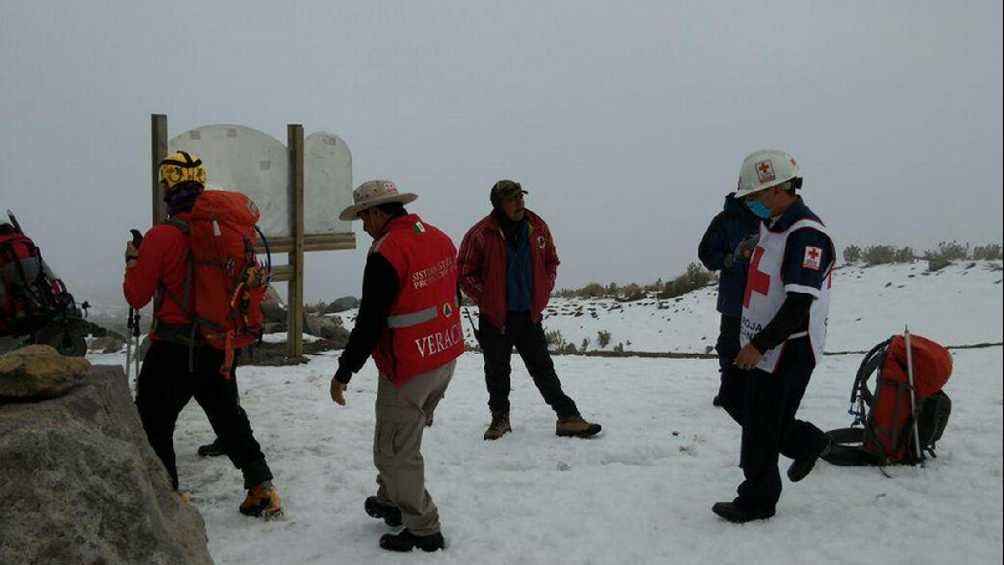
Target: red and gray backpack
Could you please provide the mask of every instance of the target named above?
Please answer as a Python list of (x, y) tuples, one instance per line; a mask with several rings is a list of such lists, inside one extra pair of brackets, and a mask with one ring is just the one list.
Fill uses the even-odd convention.
[(40, 249), (22, 230), (12, 214), (8, 211), (11, 221), (0, 223), (0, 337), (29, 335), (36, 332), (57, 318), (78, 314), (75, 303), (63, 282), (54, 275), (43, 260)]
[(190, 343), (203, 343), (226, 352), (220, 373), (229, 377), (235, 351), (252, 345), (261, 337), (265, 317), (261, 308), (271, 276), (270, 258), (266, 266), (258, 262), (255, 252), (258, 235), (267, 246), (264, 236), (256, 226), (261, 214), (253, 201), (239, 192), (211, 190), (198, 195), (188, 222), (173, 218), (166, 221), (190, 236), (190, 252), (183, 297), (175, 296), (164, 288), (158, 294), (156, 308), (166, 296), (190, 314), (193, 324), (184, 328), (185, 335), (177, 335), (177, 329), (155, 325), (154, 330), (159, 337)]
[[(951, 354), (946, 348), (931, 340), (915, 335), (910, 335), (913, 369), (913, 390), (915, 398), (912, 402), (905, 337), (897, 335), (877, 345), (866, 354), (858, 370), (852, 390), (850, 414), (856, 417), (851, 427), (828, 431), (834, 445), (823, 458), (832, 464), (844, 466), (906, 464), (916, 464), (927, 455), (936, 458), (935, 449), (945, 430), (951, 411), (951, 400), (942, 389), (951, 375), (953, 363)], [(868, 383), (874, 373), (875, 378), (871, 389)]]

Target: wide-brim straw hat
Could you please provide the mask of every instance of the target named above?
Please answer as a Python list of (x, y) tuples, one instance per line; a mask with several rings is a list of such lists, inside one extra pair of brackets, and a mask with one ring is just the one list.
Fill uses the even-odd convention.
[(352, 221), (358, 218), (358, 213), (369, 208), (383, 204), (398, 202), (402, 204), (407, 204), (416, 200), (418, 196), (412, 193), (400, 193), (393, 182), (386, 180), (371, 180), (363, 183), (353, 191), (354, 204), (347, 207), (340, 214), (339, 218), (343, 221)]

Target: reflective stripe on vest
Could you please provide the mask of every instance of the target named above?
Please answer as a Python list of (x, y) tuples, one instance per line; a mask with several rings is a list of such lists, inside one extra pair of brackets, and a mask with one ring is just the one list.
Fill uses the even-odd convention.
[(394, 329), (414, 326), (434, 319), (438, 314), (438, 308), (434, 306), (411, 313), (389, 316), (387, 320), (387, 326)]

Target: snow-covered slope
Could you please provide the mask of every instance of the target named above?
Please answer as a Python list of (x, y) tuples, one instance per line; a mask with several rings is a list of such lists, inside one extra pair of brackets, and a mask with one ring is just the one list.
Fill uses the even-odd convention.
[[(375, 490), (372, 443), (376, 374), (371, 362), (352, 380), (346, 408), (335, 406), (327, 395), (338, 352), (314, 356), (309, 364), (295, 367), (242, 367), (239, 372), (241, 400), (273, 469), (285, 502), (287, 517), (269, 523), (247, 518), (235, 511), (243, 495), (240, 474), (225, 458), (199, 459), (196, 447), (213, 439), (206, 417), (193, 401), (180, 416), (175, 439), (181, 485), (205, 517), (211, 554), (218, 563), (389, 563), (410, 562), (464, 564), (559, 563), (624, 564), (703, 563), (752, 565), (786, 563), (1002, 563), (1004, 482), (1002, 348), (955, 351), (955, 373), (946, 390), (953, 400), (953, 412), (937, 458), (922, 468), (890, 468), (888, 479), (873, 468), (837, 468), (821, 463), (803, 483), (786, 483), (776, 518), (740, 527), (723, 522), (710, 512), (711, 503), (732, 498), (738, 481), (739, 428), (720, 410), (710, 406), (719, 379), (715, 360), (555, 357), (564, 387), (587, 417), (604, 424), (604, 435), (594, 440), (556, 439), (553, 418), (519, 361), (513, 361), (512, 434), (492, 443), (481, 439), (489, 418), (480, 354), (466, 353), (424, 442), (427, 486), (440, 508), (448, 549), (443, 554), (402, 556), (383, 553), (376, 541), (388, 528), (363, 514), (362, 501)], [(918, 333), (951, 343), (1001, 341), (1001, 273), (979, 264), (925, 276), (907, 266), (841, 270), (836, 282), (831, 349), (866, 348), (908, 323)], [(616, 341), (631, 339), (633, 349), (694, 350), (714, 339), (713, 294), (701, 291), (678, 302), (678, 312), (626, 305), (624, 312), (596, 311)], [(799, 415), (826, 429), (849, 425), (847, 399), (860, 355), (825, 356), (813, 377)], [(570, 315), (549, 317), (546, 324), (572, 333), (585, 317)], [(95, 363), (123, 363), (123, 354), (90, 356)]]
[[(980, 261), (955, 263), (935, 273), (927, 273), (927, 262), (921, 261), (915, 263), (864, 267), (854, 265), (841, 267), (834, 272), (827, 351), (864, 350), (909, 325), (912, 332), (952, 345), (1002, 341), (1004, 321), (1001, 305), (1003, 295), (1001, 263)], [(671, 300), (645, 299), (633, 302), (618, 302), (612, 299), (552, 299), (545, 313), (544, 329), (560, 331), (562, 338), (580, 348), (584, 338), (589, 340), (588, 350), (611, 349), (620, 344), (630, 351), (706, 353), (713, 347), (718, 333), (719, 315), (716, 310), (717, 286), (710, 286)], [(346, 327), (352, 327), (355, 309), (340, 314)], [(601, 349), (598, 338), (599, 331), (610, 332), (610, 343)], [(470, 344), (475, 342), (469, 325), (465, 320), (465, 331)], [(477, 307), (470, 307), (471, 316), (476, 320)]]

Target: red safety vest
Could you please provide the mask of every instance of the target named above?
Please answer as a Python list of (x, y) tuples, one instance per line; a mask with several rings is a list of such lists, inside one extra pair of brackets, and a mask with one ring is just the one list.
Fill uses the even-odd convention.
[(380, 372), (388, 377), (395, 386), (401, 387), (416, 375), (431, 371), (457, 358), (464, 352), (464, 340), (457, 298), (457, 280), (456, 249), (450, 238), (438, 229), (425, 223), (415, 214), (393, 218), (387, 225), (384, 235), (374, 242), (369, 253), (381, 253), (394, 268), (398, 276), (399, 290), (388, 317), (386, 327), (372, 356)]

